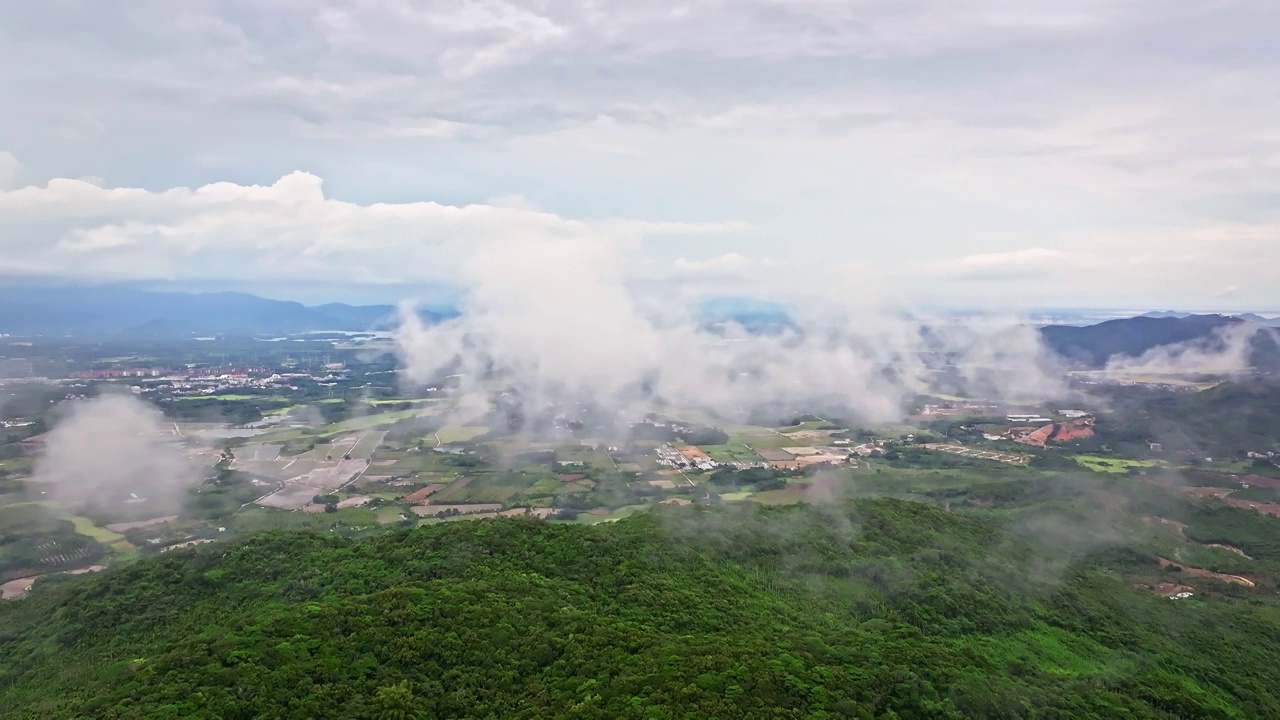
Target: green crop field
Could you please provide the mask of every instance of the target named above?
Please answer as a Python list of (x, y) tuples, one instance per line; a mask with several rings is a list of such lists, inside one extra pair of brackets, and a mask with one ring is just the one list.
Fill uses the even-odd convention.
[(238, 394), (221, 394), (219, 395), (192, 395), (176, 396), (171, 399), (178, 401), (203, 400), (212, 400), (233, 402), (234, 401), (282, 402), (287, 402), (290, 400), (283, 396), (256, 395)]
[(725, 463), (739, 462), (750, 463), (763, 462), (762, 458), (749, 448), (742, 445), (707, 445), (698, 447), (716, 462)]
[(753, 427), (740, 427), (731, 432), (727, 445), (740, 447), (746, 445), (755, 448), (778, 448), (792, 446), (803, 443), (767, 428)]
[(356, 528), (373, 526), (378, 523), (377, 511), (366, 508), (345, 508), (332, 513), (307, 513), (261, 508), (254, 508), (236, 514), (228, 520), (228, 525), (235, 533), (254, 533), (269, 530), (308, 530), (324, 531), (336, 525)]
[(502, 502), (546, 479), (546, 475), (511, 471), (513, 472), (488, 473), (466, 477), (433, 494), (431, 500), (433, 504), (464, 503), (485, 503)]
[(421, 404), (438, 403), (441, 399), (435, 398), (401, 399), (373, 399), (368, 401), (369, 404), (374, 406), (385, 405), (404, 404), (402, 403)]
[(84, 535), (104, 544), (110, 544), (124, 539), (123, 535), (95, 525), (90, 519), (80, 516), (66, 516), (74, 524), (76, 533)]
[(580, 514), (575, 521), (580, 524), (594, 525), (596, 524), (614, 522), (633, 515), (637, 513), (649, 510), (652, 506), (644, 504), (637, 504), (620, 507), (612, 511), (606, 515), (598, 515), (587, 513)]
[(1125, 473), (1129, 468), (1140, 467), (1152, 467), (1162, 464), (1157, 461), (1106, 457), (1091, 455), (1077, 455), (1073, 458), (1083, 466), (1095, 472), (1118, 473)]
[(450, 425), (439, 430), (436, 434), (442, 444), (466, 442), (474, 439), (488, 432), (488, 428), (483, 426), (456, 426)]

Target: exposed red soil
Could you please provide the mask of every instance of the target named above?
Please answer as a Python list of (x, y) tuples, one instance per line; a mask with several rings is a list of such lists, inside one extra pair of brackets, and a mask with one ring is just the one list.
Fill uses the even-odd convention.
[(1016, 440), (1018, 442), (1037, 447), (1045, 447), (1046, 443), (1053, 434), (1055, 428), (1055, 424), (1048, 424), (1034, 431), (1023, 437)]
[(1092, 418), (1083, 418), (1058, 425), (1051, 435), (1051, 441), (1056, 442), (1068, 442), (1074, 440), (1092, 438), (1094, 434)]
[(445, 484), (436, 483), (428, 485), (404, 497), (402, 501), (409, 504), (420, 504), (425, 502), (430, 495), (445, 487)]

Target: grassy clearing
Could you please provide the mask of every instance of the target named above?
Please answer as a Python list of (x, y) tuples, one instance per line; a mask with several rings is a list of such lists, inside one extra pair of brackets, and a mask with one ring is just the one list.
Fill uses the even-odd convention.
[(523, 496), (555, 494), (563, 485), (557, 478), (543, 477), (522, 492)]
[(466, 442), (474, 439), (488, 432), (488, 428), (483, 426), (451, 426), (444, 427), (440, 430), (436, 434), (442, 444)]
[(749, 448), (743, 445), (709, 445), (698, 447), (716, 462), (724, 463), (741, 462), (749, 463), (762, 462), (762, 458)]
[(640, 512), (647, 511), (650, 507), (649, 505), (639, 504), (620, 507), (614, 510), (609, 515), (593, 515), (585, 513), (579, 515), (575, 522), (591, 525), (607, 522), (613, 522), (630, 516)]
[(65, 517), (74, 524), (75, 532), (90, 538), (113, 549), (116, 553), (126, 557), (131, 557), (137, 554), (137, 547), (125, 539), (123, 535), (95, 525), (90, 519), (80, 516), (69, 515)]
[(90, 519), (80, 516), (71, 515), (66, 517), (74, 524), (76, 533), (89, 537), (100, 543), (106, 544), (110, 544), (124, 539), (123, 535), (95, 525)]
[(801, 503), (804, 499), (804, 495), (789, 489), (783, 490), (773, 490), (754, 493), (750, 499), (755, 502), (767, 505), (787, 505)]
[(9, 472), (29, 474), (34, 470), (35, 458), (30, 456), (22, 456), (0, 460), (0, 468)]
[(790, 433), (823, 429), (831, 426), (831, 423), (824, 421), (807, 421), (794, 426), (774, 428), (778, 433)]
[(1151, 460), (1138, 460), (1122, 458), (1115, 458), (1092, 455), (1075, 455), (1074, 459), (1083, 466), (1094, 472), (1113, 473), (1124, 473), (1130, 468), (1153, 467), (1161, 464), (1157, 461)]
[(403, 516), (409, 518), (414, 516), (402, 507), (398, 506), (387, 506), (376, 510), (376, 519), (379, 524), (392, 524), (401, 520)]
[(327, 435), (358, 430), (367, 430), (382, 424), (392, 423), (404, 419), (417, 416), (430, 415), (434, 413), (434, 408), (418, 408), (406, 410), (380, 413), (354, 418), (325, 426), (319, 430), (319, 434)]
[(768, 449), (785, 447), (798, 445), (798, 441), (767, 429), (760, 429), (764, 432), (730, 434), (730, 438), (727, 445), (741, 447), (745, 445), (754, 448)]
[(774, 430), (762, 426), (746, 425), (731, 425), (723, 428), (724, 432), (730, 435), (753, 436), (765, 436), (777, 434)]
[(368, 527), (377, 524), (378, 520), (376, 511), (366, 508), (345, 508), (332, 513), (305, 513), (263, 508), (254, 508), (238, 513), (227, 521), (230, 528), (238, 533), (253, 533), (268, 530), (308, 530), (325, 531), (337, 523), (351, 527)]
[(217, 395), (190, 395), (176, 396), (171, 399), (178, 401), (207, 400), (211, 400), (231, 402), (248, 401), (253, 401), (265, 403), (285, 403), (290, 402), (290, 399), (284, 396), (273, 395), (219, 394)]
[(326, 425), (311, 431), (299, 428), (271, 432), (255, 437), (253, 441), (261, 443), (278, 443), (301, 438), (307, 435), (324, 438), (328, 438), (337, 434), (368, 430), (384, 424), (388, 424), (411, 417), (435, 414), (434, 408), (417, 408), (406, 410), (372, 414)]
[(419, 398), (417, 399), (373, 399), (368, 401), (369, 404), (375, 406), (401, 404), (405, 403), (418, 404), (427, 404), (440, 402), (440, 398)]
[(130, 558), (136, 556), (138, 552), (138, 548), (128, 541), (123, 539), (110, 544), (110, 547), (123, 557)]
[(456, 482), (432, 495), (432, 504), (501, 503), (536, 484), (543, 476), (517, 472), (491, 473), (472, 476)]
[(349, 453), (352, 458), (371, 458), (377, 449), (381, 445), (386, 434), (385, 430), (381, 432), (371, 431), (361, 436), (355, 444)]

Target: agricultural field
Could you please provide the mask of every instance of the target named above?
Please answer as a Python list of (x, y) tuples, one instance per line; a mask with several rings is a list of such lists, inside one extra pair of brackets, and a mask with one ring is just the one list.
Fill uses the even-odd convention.
[(446, 504), (439, 504), (414, 506), (410, 511), (422, 517), (430, 517), (440, 513), (455, 511), (459, 514), (465, 515), (495, 513), (503, 508), (501, 503), (464, 503)]
[(93, 539), (98, 542), (109, 545), (124, 540), (124, 536), (120, 534), (94, 524), (92, 520), (81, 516), (69, 516), (66, 518), (73, 523), (77, 533)]
[(435, 436), (441, 444), (465, 443), (470, 441), (487, 433), (489, 428), (482, 426), (459, 426), (451, 425), (443, 428), (436, 432)]
[(1029, 459), (1026, 455), (998, 451), (981, 448), (976, 448), (953, 444), (935, 443), (921, 446), (931, 451), (947, 453), (966, 457), (994, 461), (1014, 465), (1025, 465)]
[(386, 405), (409, 404), (416, 404), (423, 405), (442, 402), (437, 398), (407, 398), (401, 399), (389, 398), (391, 399), (384, 398), (380, 399), (371, 399), (367, 403), (374, 406)]
[(1125, 473), (1131, 468), (1138, 468), (1153, 467), (1163, 465), (1159, 461), (1151, 460), (1142, 460), (1099, 456), (1095, 455), (1074, 455), (1074, 459), (1081, 465), (1094, 472), (1111, 473)]
[(753, 448), (761, 449), (778, 448), (795, 445), (796, 441), (778, 431), (767, 428), (755, 426), (736, 426), (727, 430), (730, 436), (727, 445), (740, 447), (744, 445)]
[(222, 394), (218, 395), (181, 395), (170, 398), (175, 401), (212, 400), (226, 402), (249, 401), (264, 403), (287, 402), (291, 400), (285, 396), (275, 395)]
[(345, 432), (370, 429), (385, 424), (389, 424), (412, 417), (419, 417), (433, 415), (438, 411), (433, 407), (420, 408), (371, 414), (327, 425), (319, 429), (319, 434), (330, 435)]
[(237, 534), (255, 533), (267, 530), (276, 530), (285, 529), (326, 531), (335, 527), (358, 531), (378, 525), (378, 511), (367, 508), (360, 507), (343, 509), (330, 513), (311, 513), (293, 512), (264, 508), (250, 508), (236, 514), (226, 521), (228, 530)]
[(638, 513), (650, 510), (652, 506), (648, 504), (636, 504), (617, 508), (611, 511), (600, 513), (592, 512), (579, 514), (574, 523), (591, 525), (609, 522), (614, 522)]
[(547, 476), (537, 474), (515, 471), (478, 474), (465, 477), (455, 481), (447, 487), (434, 493), (431, 497), (432, 504), (457, 503), (500, 503), (532, 487)]
[(383, 442), (386, 435), (386, 431), (368, 431), (361, 434), (356, 440), (349, 453), (353, 459), (370, 459)]
[(698, 447), (713, 460), (719, 463), (762, 463), (764, 459), (750, 448), (743, 445), (706, 445)]

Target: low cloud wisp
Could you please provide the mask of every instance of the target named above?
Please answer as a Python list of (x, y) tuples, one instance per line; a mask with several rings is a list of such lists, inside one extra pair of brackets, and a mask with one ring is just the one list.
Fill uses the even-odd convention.
[[(1056, 394), (1061, 386), (1034, 328), (1014, 319), (926, 319), (881, 307), (877, 299), (839, 287), (825, 293), (782, 293), (792, 310), (765, 333), (738, 322), (713, 323), (690, 308), (689, 298), (644, 298), (629, 289), (627, 271), (630, 247), (580, 235), (482, 244), (467, 262), (462, 280), (468, 291), (460, 317), (435, 325), (424, 324), (413, 312), (404, 311), (396, 342), (409, 384), (434, 383), (448, 373), (460, 378), (464, 393), (483, 394), (509, 388), (538, 403), (588, 402), (623, 411), (642, 412), (656, 405), (702, 413), (723, 421), (740, 421), (759, 411), (823, 411), (870, 422), (900, 418), (906, 402), (944, 374), (990, 396), (1018, 399)], [(779, 290), (761, 285), (749, 291), (764, 297)]]
[(48, 434), (43, 454), (38, 460), (35, 473), (51, 498), (73, 509), (109, 510), (127, 507), (128, 503), (146, 501), (149, 509), (173, 509), (179, 505), (185, 492), (201, 479), (200, 468), (185, 458), (178, 449), (168, 444), (175, 438), (167, 432), (169, 425), (159, 410), (133, 397), (121, 395), (105, 395), (90, 400), (77, 402), (70, 411)]

